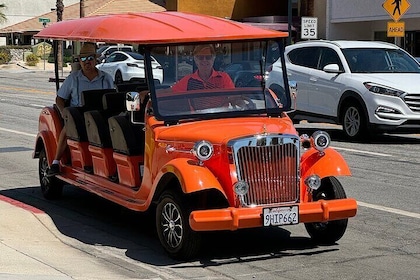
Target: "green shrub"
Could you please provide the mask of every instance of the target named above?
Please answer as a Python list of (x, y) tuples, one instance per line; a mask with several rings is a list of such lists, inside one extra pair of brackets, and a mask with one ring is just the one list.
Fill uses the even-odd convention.
[(6, 64), (10, 62), (11, 58), (10, 54), (6, 52), (0, 52), (0, 64)]
[(29, 54), (26, 58), (26, 64), (29, 66), (36, 66), (40, 59), (39, 58), (39, 57), (34, 54)]

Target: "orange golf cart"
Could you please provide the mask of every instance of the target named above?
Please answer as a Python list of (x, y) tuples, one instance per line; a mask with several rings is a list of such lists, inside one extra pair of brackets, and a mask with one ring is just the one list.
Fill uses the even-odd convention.
[[(276, 88), (267, 88), (265, 84), (268, 67), (279, 58), (283, 59), (283, 43), (287, 33), (264, 29), (216, 17), (178, 12), (161, 12), (137, 14), (118, 14), (90, 17), (60, 22), (43, 29), (35, 37), (59, 41), (88, 42), (131, 45), (144, 58), (140, 63), (126, 66), (144, 68), (145, 78), (116, 85), (114, 90), (95, 90), (82, 92), (83, 107), (65, 107), (63, 116), (67, 131), (68, 148), (60, 164), (60, 174), (53, 177), (46, 174), (55, 154), (58, 137), (63, 126), (59, 113), (54, 105), (42, 108), (33, 157), (39, 159), (39, 176), (42, 193), (48, 200), (61, 197), (64, 184), (71, 184), (132, 210), (155, 212), (158, 237), (165, 251), (173, 258), (187, 260), (199, 252), (203, 232), (263, 227), (276, 227), (303, 223), (312, 239), (319, 243), (330, 244), (340, 239), (346, 231), (348, 219), (356, 215), (357, 205), (355, 200), (347, 197), (342, 186), (336, 177), (352, 175), (342, 155), (329, 146), (331, 141), (327, 133), (319, 130), (312, 135), (299, 135), (287, 113), (293, 111), (294, 99), (298, 96), (296, 84), (287, 80), (286, 70), (283, 65), (283, 80), (277, 82)], [(215, 52), (199, 59), (213, 62), (213, 79), (229, 76), (235, 86), (220, 88), (217, 83), (198, 79), (194, 53), (196, 45), (210, 44)], [(160, 64), (164, 79), (154, 78), (156, 61)], [(174, 87), (183, 77), (187, 88), (179, 90)], [(111, 56), (100, 63), (111, 63)]]

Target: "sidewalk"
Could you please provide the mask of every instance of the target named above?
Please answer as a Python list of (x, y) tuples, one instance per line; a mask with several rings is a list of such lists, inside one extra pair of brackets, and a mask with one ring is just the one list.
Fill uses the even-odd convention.
[[(121, 275), (116, 267), (106, 261), (95, 258), (93, 252), (89, 253), (79, 248), (76, 240), (62, 235), (48, 215), (40, 210), (0, 194), (0, 279), (15, 280), (64, 280), (77, 279), (81, 280), (120, 279)], [(146, 279), (144, 278), (129, 277), (125, 279)], [(155, 275), (148, 279), (161, 279)], [(154, 274), (145, 269), (144, 274)], [(143, 273), (138, 271), (139, 275)]]
[[(23, 61), (14, 61), (7, 64), (0, 64), (0, 72), (1, 70), (18, 71), (20, 70), (25, 71), (43, 71), (54, 74), (54, 63), (48, 63), (46, 60), (45, 62), (41, 60), (36, 66), (29, 66)], [(63, 70), (59, 69), (59, 73), (63, 72), (66, 76), (71, 70), (71, 66), (66, 66), (68, 67), (63, 67)]]

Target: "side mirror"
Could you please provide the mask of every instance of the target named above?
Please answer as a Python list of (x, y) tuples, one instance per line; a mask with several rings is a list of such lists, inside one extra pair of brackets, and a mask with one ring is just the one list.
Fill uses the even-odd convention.
[(296, 105), (297, 91), (297, 82), (295, 81), (289, 81), (289, 88), (291, 100), (291, 106), (292, 110), (296, 110), (297, 109)]
[(343, 72), (343, 71), (339, 69), (339, 65), (337, 64), (330, 64), (326, 65), (323, 69), (324, 72), (329, 73), (333, 73), (338, 74)]
[(140, 111), (141, 103), (140, 96), (138, 92), (127, 92), (126, 95), (126, 107), (127, 111), (132, 111), (130, 112), (136, 111)]

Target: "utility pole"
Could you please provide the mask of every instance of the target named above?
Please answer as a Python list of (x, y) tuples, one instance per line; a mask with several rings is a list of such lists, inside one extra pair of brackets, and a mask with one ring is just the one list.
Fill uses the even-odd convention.
[(85, 16), (85, 10), (84, 12), (85, 8), (85, 4), (84, 2), (85, 2), (84, 0), (80, 0), (80, 18), (86, 17)]
[[(59, 41), (57, 45), (57, 60), (58, 68), (61, 70), (63, 70), (63, 50), (62, 41)], [(57, 0), (56, 4), (57, 16), (57, 22), (59, 22), (63, 20), (63, 15), (64, 7), (63, 0)]]

